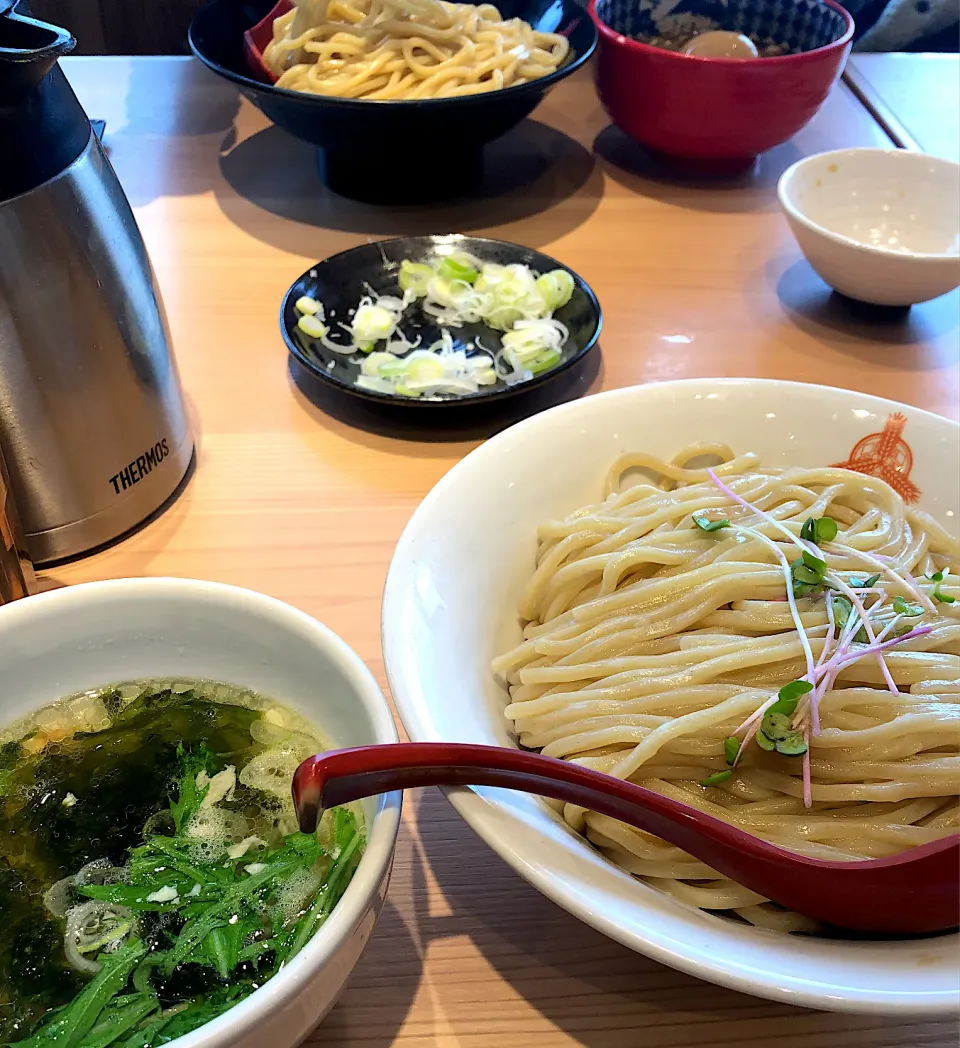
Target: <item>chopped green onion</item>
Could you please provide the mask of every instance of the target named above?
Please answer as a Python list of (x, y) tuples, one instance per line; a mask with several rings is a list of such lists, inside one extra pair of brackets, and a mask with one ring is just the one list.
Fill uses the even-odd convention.
[(323, 338), (327, 333), (328, 329), (316, 316), (309, 314), (304, 314), (299, 317), (297, 324), (298, 329), (308, 336), (315, 339)]
[(569, 302), (572, 296), (575, 285), (572, 275), (564, 270), (557, 269), (541, 276), (535, 281), (535, 286), (542, 296), (548, 310), (553, 311), (561, 308)]
[(545, 350), (532, 361), (526, 365), (526, 369), (533, 375), (543, 372), (555, 366), (561, 360), (561, 351), (551, 348)]
[(402, 260), (400, 268), (398, 282), (401, 290), (405, 292), (410, 291), (418, 297), (426, 296), (429, 283), (434, 275), (434, 271), (429, 265), (421, 263), (415, 263), (408, 260)]
[(307, 295), (303, 295), (296, 300), (295, 304), (295, 308), (299, 313), (312, 316), (318, 313), (322, 307), (320, 302)]
[(924, 613), (924, 609), (919, 605), (907, 601), (900, 595), (894, 597), (893, 604), (893, 609), (896, 614), (912, 617), (920, 616)]
[(713, 521), (703, 516), (695, 516), (691, 517), (695, 525), (702, 530), (706, 532), (714, 532), (731, 526), (729, 521), (724, 519)]
[(450, 281), (461, 281), (471, 285), (476, 282), (480, 274), (472, 265), (458, 260), (453, 257), (447, 257), (442, 260), (437, 269), (437, 275), (443, 279)]
[(740, 740), (735, 736), (729, 736), (724, 741), (724, 754), (727, 765), (734, 766), (740, 747)]
[(709, 787), (717, 785), (730, 779), (733, 774), (733, 770), (727, 769), (713, 773), (700, 782), (700, 786)]

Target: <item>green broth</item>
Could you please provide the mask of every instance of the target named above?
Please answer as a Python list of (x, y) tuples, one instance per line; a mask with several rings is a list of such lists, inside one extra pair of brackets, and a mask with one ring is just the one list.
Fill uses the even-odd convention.
[(147, 1048), (166, 1043), (214, 1018), (267, 980), (309, 940), (343, 892), (363, 851), (360, 817), (344, 808), (327, 814), (315, 837), (298, 832), (289, 792), (293, 770), (304, 757), (325, 747), (316, 730), (298, 715), (263, 697), (210, 682), (150, 682), (122, 685), (58, 702), (8, 730), (0, 747), (0, 987), (0, 1045)]

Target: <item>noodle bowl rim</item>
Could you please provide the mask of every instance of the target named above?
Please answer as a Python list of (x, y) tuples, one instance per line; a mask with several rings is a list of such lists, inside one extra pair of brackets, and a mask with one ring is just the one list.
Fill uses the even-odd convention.
[[(583, 490), (600, 490), (604, 476), (581, 476), (620, 442), (624, 451), (663, 426), (647, 450), (663, 454), (663, 443), (689, 444), (697, 410), (693, 398), (717, 394), (733, 430), (747, 431), (742, 438), (762, 444), (764, 412), (777, 412), (776, 431), (765, 464), (817, 463), (847, 456), (850, 447), (836, 446), (838, 432), (844, 442), (861, 423), (852, 410), (867, 409), (860, 436), (879, 428), (886, 416), (901, 410), (913, 425), (907, 436), (928, 470), (919, 480), (934, 500), (947, 494), (949, 501), (920, 500), (924, 509), (953, 509), (958, 495), (952, 479), (937, 486), (929, 474), (942, 475), (935, 458), (960, 446), (960, 423), (912, 406), (850, 390), (771, 379), (725, 378), (680, 380), (614, 390), (552, 408), (492, 437), (449, 471), (422, 501), (399, 539), (384, 590), (382, 621), (384, 663), (394, 702), (409, 737), (415, 741), (501, 742), (494, 723), (496, 708), (490, 687), (473, 681), (483, 656), (499, 655), (503, 636), (488, 635), (489, 625), (511, 605), (512, 590), (529, 577), (514, 559), (521, 537), (493, 552), (510, 561), (509, 567), (487, 562), (497, 590), (473, 591), (474, 581), (439, 587), (435, 598), (456, 635), (475, 630), (481, 653), (468, 663), (472, 692), (462, 689), (456, 730), (437, 699), (453, 686), (449, 668), (430, 671), (416, 658), (418, 619), (427, 621), (432, 575), (441, 578), (437, 565), (460, 563), (462, 547), (435, 549), (440, 534), (455, 534), (464, 514), (479, 512), (476, 524), (486, 535), (509, 526), (511, 534), (557, 512), (557, 486), (506, 503), (499, 511), (484, 511), (495, 478), (496, 489), (519, 488), (534, 468), (547, 469), (570, 449), (570, 439), (551, 447), (551, 438), (567, 431), (590, 448), (590, 436), (610, 435), (601, 452), (584, 452), (584, 462), (564, 460), (558, 474), (571, 476), (568, 510), (576, 510)], [(504, 790), (444, 789), (449, 801), (475, 832), (532, 885), (570, 913), (624, 945), (671, 966), (728, 987), (791, 1004), (844, 1012), (928, 1016), (954, 1014), (960, 1005), (956, 981), (957, 935), (884, 941), (798, 938), (725, 922), (673, 900), (616, 867), (544, 809), (543, 803)], [(833, 438), (803, 436), (793, 450), (786, 437), (812, 403), (808, 433), (831, 425)], [(551, 507), (535, 513), (534, 498), (551, 497)], [(729, 439), (729, 432), (697, 434), (700, 439)], [(510, 466), (511, 455), (527, 459), (527, 470)], [(460, 612), (472, 602), (486, 611), (476, 615)], [(432, 673), (437, 684), (427, 690), (418, 682)], [(433, 649), (446, 643), (443, 633), (433, 638)]]
[[(368, 108), (372, 105), (385, 105), (391, 108), (439, 108), (453, 104), (491, 104), (497, 98), (517, 97), (522, 93), (543, 95), (551, 87), (583, 66), (593, 55), (598, 45), (599, 35), (597, 26), (586, 10), (571, 0), (562, 0), (566, 17), (553, 31), (558, 33), (564, 28), (578, 26), (578, 19), (592, 29), (592, 39), (583, 51), (575, 51), (571, 45), (570, 55), (553, 71), (536, 79), (490, 91), (436, 98), (412, 99), (370, 99), (344, 98), (277, 87), (221, 64), (206, 54), (196, 41), (196, 22), (223, 4), (225, 0), (210, 0), (195, 14), (188, 31), (188, 42), (193, 55), (212, 71), (246, 89), (316, 105), (347, 109)], [(254, 28), (255, 22), (245, 28)], [(577, 11), (569, 10), (576, 5)]]

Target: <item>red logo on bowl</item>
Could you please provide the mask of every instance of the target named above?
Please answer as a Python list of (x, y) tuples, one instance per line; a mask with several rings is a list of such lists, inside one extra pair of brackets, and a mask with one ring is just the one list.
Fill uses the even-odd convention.
[(881, 432), (871, 434), (861, 439), (853, 448), (847, 461), (834, 463), (836, 467), (848, 469), (884, 480), (909, 504), (916, 503), (919, 499), (921, 492), (909, 478), (913, 463), (912, 451), (902, 435), (907, 419), (903, 414), (898, 412), (889, 416)]

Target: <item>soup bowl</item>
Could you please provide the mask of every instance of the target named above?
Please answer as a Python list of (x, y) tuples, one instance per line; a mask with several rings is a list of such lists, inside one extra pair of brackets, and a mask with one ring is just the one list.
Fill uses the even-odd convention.
[[(387, 704), (372, 674), (344, 641), (308, 615), (269, 597), (230, 586), (178, 579), (131, 579), (85, 584), (49, 592), (0, 607), (0, 664), (3, 674), (2, 722), (6, 724), (61, 698), (125, 681), (165, 678), (207, 679), (237, 685), (275, 699), (305, 716), (334, 747), (396, 742), (398, 736)], [(400, 795), (389, 794), (364, 803), (367, 847), (352, 879), (329, 918), (298, 955), (272, 979), (223, 1015), (176, 1041), (177, 1048), (294, 1048), (335, 1003), (373, 930), (387, 890), (400, 814)]]
[[(820, 466), (843, 462), (870, 469), (891, 465), (894, 482), (954, 535), (960, 518), (960, 429), (956, 422), (864, 394), (806, 384), (752, 379), (704, 379), (651, 384), (607, 392), (545, 411), (491, 438), (455, 466), (422, 502), (400, 537), (384, 592), (382, 633), (385, 662), (393, 698), (412, 741), (479, 743), (517, 748), (517, 739), (504, 713), (509, 697), (491, 668), (492, 659), (521, 642), (518, 600), (534, 569), (537, 527), (601, 498), (606, 471), (621, 453), (642, 450), (667, 461), (692, 442), (719, 442), (739, 453), (758, 452), (763, 466)], [(725, 986), (788, 1003), (821, 1009), (928, 1016), (953, 1012), (960, 1006), (957, 934), (885, 941), (787, 934), (737, 922), (688, 905), (623, 871), (572, 830), (555, 809), (539, 798), (505, 789), (458, 787), (444, 791), (458, 812), (493, 849), (545, 895), (601, 932), (660, 961)]]
[[(615, 124), (633, 139), (653, 151), (706, 171), (733, 172), (749, 165), (756, 156), (788, 140), (813, 118), (839, 77), (851, 45), (854, 28), (853, 18), (835, 0), (758, 0), (751, 4), (695, 0), (683, 5), (679, 16), (672, 0), (591, 0), (590, 10), (600, 34), (595, 76), (601, 101)], [(777, 57), (749, 58), (696, 57), (646, 44), (640, 39), (671, 33), (678, 23), (730, 31), (779, 44), (789, 52)]]
[(799, 245), (810, 264), (827, 284), (849, 297), (875, 305), (903, 307), (933, 299), (960, 286), (960, 165), (952, 161), (899, 149), (856, 148), (817, 154), (797, 162), (782, 175), (777, 188), (780, 204)]

